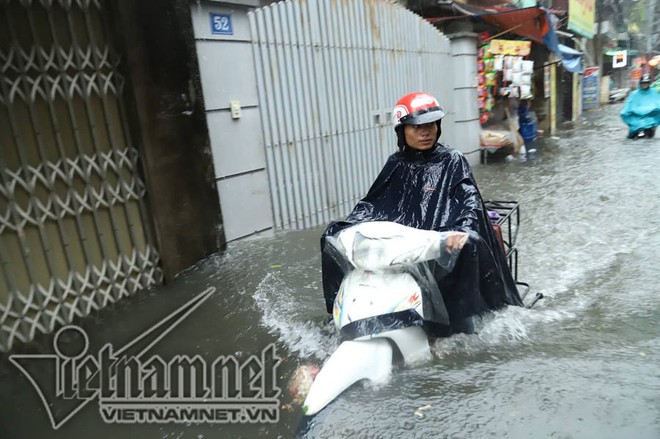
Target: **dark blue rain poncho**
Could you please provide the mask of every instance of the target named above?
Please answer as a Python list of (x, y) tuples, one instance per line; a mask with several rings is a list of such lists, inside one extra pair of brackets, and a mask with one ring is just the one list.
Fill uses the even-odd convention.
[[(441, 231), (467, 231), (470, 237), (461, 252), (455, 267), (450, 274), (438, 269), (432, 271), (443, 298), (430, 298), (444, 301), (444, 306), (435, 307), (447, 311), (450, 322), (459, 322), (468, 317), (507, 305), (522, 305), (515, 283), (489, 219), (482, 199), (466, 159), (461, 153), (438, 143), (432, 150), (422, 151), (406, 148), (391, 155), (367, 194), (355, 207), (345, 220), (331, 223), (325, 231), (321, 239), (324, 295), (328, 312), (332, 312), (333, 302), (344, 274), (345, 269), (334, 256), (325, 238), (357, 223), (368, 221), (390, 221), (421, 229)], [(447, 325), (446, 316), (436, 315), (424, 315), (427, 319), (441, 326)], [(443, 328), (436, 328), (440, 334)]]
[(641, 130), (652, 128), (660, 125), (660, 93), (651, 88), (645, 90), (640, 88), (631, 93), (628, 97), (622, 110), (620, 115), (623, 120), (629, 127), (629, 137)]

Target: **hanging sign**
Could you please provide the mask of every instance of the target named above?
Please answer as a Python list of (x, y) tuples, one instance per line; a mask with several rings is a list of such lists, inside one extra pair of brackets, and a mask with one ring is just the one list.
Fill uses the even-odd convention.
[(623, 51), (618, 51), (614, 52), (612, 63), (612, 67), (615, 68), (619, 68), (626, 67), (627, 63), (627, 51), (625, 50), (621, 50)]
[(568, 2), (569, 10), (568, 29), (577, 33), (589, 39), (593, 38), (594, 32), (595, 5), (596, 0), (569, 0)]
[(495, 39), (490, 41), (490, 45), (489, 52), (493, 54), (500, 55), (504, 55), (525, 56), (529, 55), (531, 48), (531, 41), (507, 40), (501, 40)]

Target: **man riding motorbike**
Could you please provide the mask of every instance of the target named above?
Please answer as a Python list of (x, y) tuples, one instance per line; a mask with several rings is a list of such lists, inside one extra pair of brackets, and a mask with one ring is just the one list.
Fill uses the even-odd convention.
[[(405, 365), (432, 358), (429, 343), (433, 338), (475, 332), (473, 316), (508, 305), (523, 305), (505, 255), (503, 246), (495, 232), (468, 163), (463, 154), (438, 142), (441, 132), (441, 121), (445, 114), (437, 100), (432, 95), (417, 92), (406, 95), (397, 102), (393, 114), (398, 150), (390, 156), (366, 195), (355, 207), (345, 220), (332, 222), (321, 236), (323, 289), (327, 310), (331, 314), (343, 340), (320, 369), (313, 365), (301, 365), (295, 377), (309, 377), (306, 381), (297, 378), (290, 392), (297, 397), (306, 394), (303, 410), (309, 416), (316, 414), (352, 384), (366, 378), (377, 383), (389, 376), (396, 352)], [(304, 388), (299, 383), (309, 383), (314, 376), (314, 381)]]
[(445, 114), (437, 100), (432, 95), (417, 92), (406, 95), (398, 101), (393, 111), (394, 125), (399, 150), (391, 155), (366, 195), (355, 207), (345, 220), (331, 223), (321, 237), (323, 288), (328, 312), (332, 312), (334, 300), (344, 275), (341, 264), (332, 253), (332, 246), (327, 243), (328, 238), (353, 225), (367, 221), (389, 221), (420, 229), (439, 231), (454, 231), (462, 249), (457, 264), (450, 274), (436, 269), (434, 277), (442, 297), (427, 297), (426, 303), (443, 302), (450, 319), (449, 328), (435, 323), (432, 309), (425, 317), (428, 332), (437, 336), (446, 336), (456, 332), (471, 332), (471, 317), (506, 305), (523, 305), (515, 283), (487, 214), (486, 209), (468, 163), (461, 153), (438, 142), (441, 132), (441, 121)]
[(649, 74), (644, 74), (641, 79), (639, 84), (639, 88), (631, 93), (627, 99), (620, 114), (621, 118), (629, 127), (628, 138), (635, 140), (642, 137), (646, 137), (650, 138), (654, 137), (656, 128), (660, 123), (660, 93), (650, 87), (652, 81)]

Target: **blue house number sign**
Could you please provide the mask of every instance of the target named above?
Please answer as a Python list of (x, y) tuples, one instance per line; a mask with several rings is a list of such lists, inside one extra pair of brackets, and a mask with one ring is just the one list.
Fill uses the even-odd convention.
[(210, 13), (211, 26), (211, 30), (212, 34), (229, 35), (233, 35), (233, 30), (231, 14)]

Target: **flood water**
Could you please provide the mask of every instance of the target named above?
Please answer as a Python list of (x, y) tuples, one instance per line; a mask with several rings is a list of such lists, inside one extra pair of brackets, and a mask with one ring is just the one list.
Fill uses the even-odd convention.
[[(501, 161), (473, 168), (484, 198), (520, 201), (523, 226), (519, 234), (520, 278), (546, 297), (533, 309), (509, 308), (480, 319), (477, 335), (458, 335), (436, 342), (434, 361), (414, 368), (396, 370), (387, 384), (375, 386), (357, 385), (337, 399), (306, 426), (306, 437), (333, 438), (373, 437), (392, 438), (660, 438), (660, 242), (660, 140), (625, 140), (626, 129), (618, 117), (622, 105), (613, 105), (585, 115), (578, 127), (543, 140), (536, 157), (525, 161)], [(199, 354), (210, 361), (223, 354), (245, 359), (274, 342), (283, 361), (278, 368), (278, 384), (282, 389), (279, 422), (271, 424), (191, 425), (162, 424), (124, 425), (103, 423), (95, 400), (54, 431), (33, 386), (5, 357), (0, 366), (0, 438), (158, 438), (295, 437), (303, 414), (285, 389), (293, 371), (299, 364), (324, 361), (339, 342), (324, 310), (320, 281), (320, 259), (318, 241), (323, 227), (304, 231), (291, 231), (235, 243), (224, 253), (213, 256), (186, 271), (171, 285), (136, 295), (76, 323), (88, 331), (91, 353), (107, 342), (119, 348), (210, 285), (218, 290), (149, 351), (164, 357)], [(52, 353), (52, 337), (38, 337), (35, 342), (20, 347), (20, 353)]]

